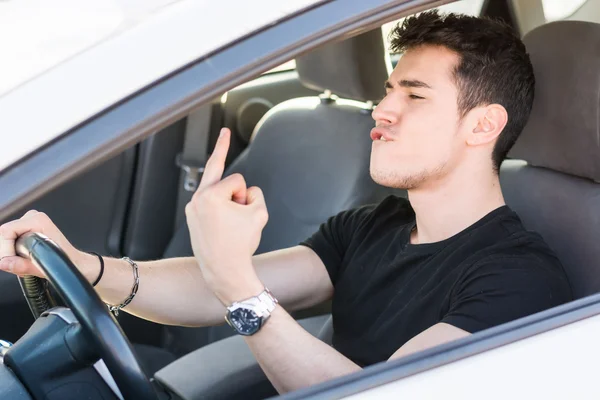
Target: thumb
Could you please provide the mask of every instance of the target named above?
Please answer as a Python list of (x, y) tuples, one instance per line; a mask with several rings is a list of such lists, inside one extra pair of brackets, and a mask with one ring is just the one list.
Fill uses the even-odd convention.
[(45, 274), (39, 269), (35, 266), (31, 260), (18, 256), (9, 256), (3, 257), (0, 261), (0, 271), (3, 271), (20, 276), (29, 275), (34, 275), (40, 277), (45, 278)]
[(259, 187), (254, 186), (247, 189), (246, 196), (247, 205), (251, 205), (260, 207), (264, 206), (264, 208), (266, 208), (266, 204), (263, 192), (262, 191)]
[(247, 205), (251, 207), (256, 218), (263, 227), (265, 226), (269, 218), (265, 200), (264, 195), (261, 189), (257, 187), (252, 187), (247, 190)]

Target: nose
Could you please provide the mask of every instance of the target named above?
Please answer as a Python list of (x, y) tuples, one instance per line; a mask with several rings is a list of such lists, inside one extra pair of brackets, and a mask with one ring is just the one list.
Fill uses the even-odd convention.
[(393, 105), (390, 96), (386, 96), (375, 108), (372, 113), (372, 117), (375, 121), (377, 125), (392, 125), (399, 121), (398, 110)]

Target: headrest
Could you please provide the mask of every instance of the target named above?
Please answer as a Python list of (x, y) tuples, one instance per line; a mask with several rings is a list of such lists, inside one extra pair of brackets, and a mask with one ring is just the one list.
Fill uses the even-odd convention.
[(318, 90), (329, 90), (340, 97), (362, 101), (374, 101), (381, 100), (385, 95), (384, 82), (388, 79), (391, 67), (383, 39), (382, 30), (379, 28), (360, 35), (341, 41), (328, 44), (314, 50), (296, 59), (296, 67), (300, 80), (305, 86)]
[(524, 41), (531, 58), (536, 79), (534, 103), (528, 123), (509, 155), (510, 157), (526, 160), (530, 165), (543, 167), (600, 182), (600, 24), (576, 21), (560, 21), (538, 27), (525, 36)]

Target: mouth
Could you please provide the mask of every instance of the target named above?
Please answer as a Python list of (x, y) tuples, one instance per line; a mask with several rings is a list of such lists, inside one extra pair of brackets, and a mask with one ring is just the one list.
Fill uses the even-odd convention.
[(385, 142), (389, 141), (393, 141), (393, 138), (384, 130), (380, 128), (372, 128), (370, 136), (373, 141), (381, 141)]

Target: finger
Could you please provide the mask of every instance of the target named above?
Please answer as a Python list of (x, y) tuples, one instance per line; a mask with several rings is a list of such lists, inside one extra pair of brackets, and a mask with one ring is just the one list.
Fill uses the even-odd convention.
[(28, 275), (34, 275), (44, 277), (43, 272), (39, 269), (29, 260), (21, 257), (15, 256), (6, 257), (0, 260), (0, 271), (4, 271), (21, 276)]
[(244, 190), (232, 194), (232, 201), (233, 201), (241, 205), (246, 205), (247, 203), (246, 195), (245, 190)]
[(250, 205), (255, 205), (259, 206), (264, 205), (266, 206), (264, 195), (262, 191), (259, 187), (254, 186), (247, 189), (247, 204)]
[(42, 217), (43, 214), (38, 212), (29, 212), (21, 218), (7, 223), (0, 226), (0, 237), (9, 240), (14, 240), (26, 233), (33, 231), (41, 233), (44, 233), (44, 229), (46, 222)]
[(239, 204), (247, 204), (246, 195), (247, 188), (245, 180), (241, 174), (232, 174), (219, 182), (213, 186), (212, 191), (219, 198), (232, 200)]
[(256, 187), (252, 187), (247, 190), (247, 203), (253, 210), (254, 215), (257, 221), (264, 227), (268, 221), (269, 217), (263, 192), (260, 188)]
[(230, 137), (231, 133), (228, 128), (222, 128), (218, 139), (212, 154), (211, 155), (205, 166), (201, 181), (196, 192), (199, 192), (208, 187), (213, 185), (221, 180), (225, 167), (226, 158), (230, 143)]
[(25, 213), (21, 219), (27, 218), (38, 213), (40, 213), (36, 210), (29, 210), (29, 211)]
[(40, 218), (39, 213), (32, 210), (25, 215), (20, 219), (9, 222), (0, 226), (0, 259), (10, 256), (16, 256), (15, 247), (15, 243), (16, 239), (24, 234), (32, 231), (42, 233), (44, 233), (42, 218)]

